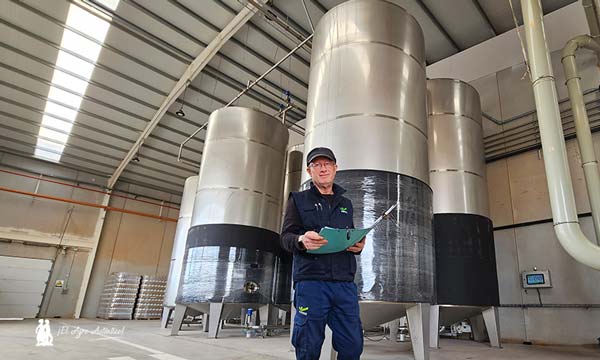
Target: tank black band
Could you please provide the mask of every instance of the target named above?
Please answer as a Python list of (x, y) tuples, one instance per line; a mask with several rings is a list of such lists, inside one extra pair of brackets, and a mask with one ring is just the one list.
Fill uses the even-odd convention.
[(204, 225), (199, 225), (191, 227), (188, 233), (187, 243), (186, 248), (190, 248), (208, 246), (235, 247), (260, 250), (277, 254), (282, 251), (279, 240), (280, 236), (275, 232), (261, 228), (250, 226), (234, 224), (208, 224)]
[(472, 214), (434, 214), (434, 226), (436, 259), (437, 295), (438, 304), (487, 306), (499, 304), (499, 294), (492, 221), (486, 217)]

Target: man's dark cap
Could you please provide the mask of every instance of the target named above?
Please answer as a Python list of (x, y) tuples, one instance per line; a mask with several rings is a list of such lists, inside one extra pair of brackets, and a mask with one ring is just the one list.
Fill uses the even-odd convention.
[(318, 157), (325, 157), (333, 161), (333, 162), (337, 162), (336, 158), (332, 150), (328, 148), (324, 147), (316, 147), (311, 150), (308, 154), (307, 159), (307, 166), (309, 166), (312, 161)]

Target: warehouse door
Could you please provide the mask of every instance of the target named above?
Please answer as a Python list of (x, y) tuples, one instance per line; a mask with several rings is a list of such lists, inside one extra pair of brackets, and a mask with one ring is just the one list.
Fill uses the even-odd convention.
[(0, 256), (0, 318), (35, 318), (38, 314), (52, 266), (52, 260), (47, 260), (5, 256)]

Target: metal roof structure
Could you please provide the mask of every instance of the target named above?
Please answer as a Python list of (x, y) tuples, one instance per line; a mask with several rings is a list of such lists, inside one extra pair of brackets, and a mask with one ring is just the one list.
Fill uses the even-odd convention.
[[(343, 1), (337, 0), (304, 0), (285, 0), (264, 1), (248, 0), (4, 0), (0, 5), (0, 151), (26, 157), (42, 158), (107, 179), (113, 175), (120, 164), (125, 164), (118, 180), (177, 194), (181, 193), (185, 178), (197, 174), (203, 146), (204, 131), (187, 143), (183, 162), (177, 162), (178, 145), (207, 120), (211, 112), (225, 105), (312, 32), (307, 12), (315, 25), (326, 11)], [(515, 28), (508, 1), (488, 0), (395, 0), (417, 19), (424, 32), (428, 65)], [(297, 51), (237, 101), (237, 105), (254, 107), (275, 115), (285, 101), (287, 91), (294, 106), (287, 114), (289, 125), (305, 117), (310, 59), (310, 41)], [(244, 8), (256, 14), (206, 59), (208, 63), (179, 95), (139, 147), (134, 144), (190, 65), (221, 33)], [(543, 4), (546, 14), (569, 4), (575, 0), (545, 0)], [(520, 8), (515, 1), (516, 15), (520, 22)], [(183, 109), (184, 117), (175, 114)]]

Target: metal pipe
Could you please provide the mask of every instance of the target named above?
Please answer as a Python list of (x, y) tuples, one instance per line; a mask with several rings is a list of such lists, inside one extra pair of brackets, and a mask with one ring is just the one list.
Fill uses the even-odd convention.
[(582, 0), (582, 4), (590, 31), (591, 36), (596, 37), (600, 34), (600, 0)]
[[(188, 142), (194, 137), (202, 130), (208, 125), (208, 121), (203, 124), (180, 144), (177, 157), (177, 161), (180, 162), (189, 163), (181, 158), (181, 157), (184, 145)], [(197, 163), (192, 165), (197, 166)]]
[[(486, 149), (496, 147), (506, 143), (514, 141), (516, 139), (522, 139), (525, 135), (529, 136), (534, 135), (539, 135), (539, 132), (537, 120), (534, 119), (533, 121), (523, 124), (527, 126), (520, 126), (517, 128), (513, 128), (509, 129), (510, 131), (519, 130), (512, 133), (501, 138), (496, 138), (489, 140), (484, 141)], [(573, 117), (573, 115), (569, 115), (562, 118), (563, 122), (563, 132), (566, 132), (568, 128), (567, 126), (572, 124), (575, 122), (572, 120), (567, 120)], [(588, 118), (599, 114), (599, 111), (589, 111), (600, 108), (600, 104), (589, 109), (588, 110)]]
[[(540, 145), (539, 137), (539, 133), (535, 133), (529, 134), (522, 137), (513, 138), (505, 143), (492, 146), (485, 148), (485, 152), (486, 158), (494, 154), (499, 156), (501, 151), (504, 151), (504, 154), (509, 154), (516, 150), (520, 150), (526, 148), (530, 148), (530, 145)], [(576, 137), (575, 126), (568, 126), (563, 128), (563, 130), (565, 137), (565, 141)], [(594, 131), (593, 132), (597, 131), (599, 119), (594, 120), (589, 122), (591, 126)], [(524, 146), (516, 149), (514, 148), (518, 146)], [(566, 124), (571, 124), (574, 122), (564, 123)], [(497, 149), (491, 149), (495, 147)], [(502, 145), (502, 147), (498, 146)], [(511, 149), (510, 151), (507, 149)]]
[[(282, 19), (271, 9), (269, 5), (262, 4), (255, 0), (247, 0), (248, 4), (252, 4), (257, 9), (264, 14), (264, 17), (269, 20), (278, 25), (283, 29), (289, 33), (298, 40), (303, 40), (306, 35), (302, 33)], [(305, 50), (310, 54), (310, 48)], [(302, 46), (304, 45), (305, 41), (299, 45)]]
[[(50, 179), (46, 177), (44, 177), (42, 173), (38, 176), (31, 175), (2, 169), (0, 169), (0, 172), (12, 175), (33, 179), (38, 180), (38, 184), (41, 181), (70, 187), (86, 191), (88, 191), (125, 199), (127, 200), (139, 202), (153, 205), (157, 206), (161, 206), (175, 210), (179, 210), (179, 208), (168, 205), (161, 204), (150, 201), (140, 199), (132, 198), (127, 196), (115, 194), (114, 192), (99, 190), (91, 188)], [(37, 184), (36, 187), (37, 190)]]
[(122, 208), (117, 208), (106, 205), (88, 202), (79, 201), (71, 199), (35, 193), (2, 187), (0, 187), (0, 191), (35, 197), (78, 205), (92, 207), (109, 211), (113, 211), (145, 217), (147, 217), (165, 221), (173, 222), (177, 222), (177, 219), (150, 214), (126, 209)]
[[(514, 116), (508, 119), (504, 120), (499, 120), (495, 118), (489, 114), (482, 112), (482, 116), (491, 121), (497, 125), (503, 125), (514, 121), (519, 120), (527, 116), (534, 114), (537, 111), (533, 110), (530, 110)], [(599, 91), (599, 88), (592, 88), (584, 91), (584, 96)], [(569, 101), (569, 97), (559, 100), (559, 104), (565, 103), (565, 102)], [(569, 109), (561, 111), (561, 113), (568, 110)]]
[(560, 243), (567, 253), (579, 262), (600, 271), (600, 247), (589, 241), (582, 231), (578, 220), (572, 183), (570, 176), (565, 143), (559, 111), (557, 93), (547, 44), (544, 29), (542, 8), (539, 0), (521, 0), (525, 31), (529, 64), (534, 95), (539, 121), (540, 132), (547, 180), (555, 233)]
[(301, 2), (308, 20), (311, 30), (314, 34), (314, 26), (311, 18), (306, 5), (305, 0), (301, 0)]
[[(504, 140), (506, 137), (514, 135), (514, 134), (507, 135), (508, 133), (513, 132), (520, 132), (522, 128), (532, 124), (537, 124), (537, 121), (534, 117), (531, 121), (514, 126), (502, 131), (486, 136), (483, 140), (487, 143)], [(586, 108), (589, 111), (600, 107), (600, 105), (594, 105), (593, 104), (600, 102), (600, 99), (593, 99), (585, 102)], [(571, 112), (571, 107), (560, 111), (562, 119), (566, 119), (572, 116), (572, 114), (568, 115), (563, 115)], [(593, 106), (588, 107), (588, 105), (593, 105)]]
[(597, 244), (600, 240), (600, 173), (598, 166), (586, 107), (584, 102), (580, 79), (578, 75), (575, 54), (578, 49), (588, 49), (600, 54), (600, 44), (589, 35), (580, 35), (568, 41), (563, 50), (561, 60), (564, 71), (573, 115), (576, 128), (577, 140), (579, 147), (591, 211), (593, 220)]
[(298, 45), (276, 63), (268, 69), (268, 70), (255, 80), (251, 82), (235, 97), (231, 101), (224, 106), (228, 107), (242, 96), (252, 88), (255, 84), (259, 82), (263, 79), (271, 72), (287, 59), (300, 48), (312, 38), (314, 34), (312, 34), (307, 37)]

